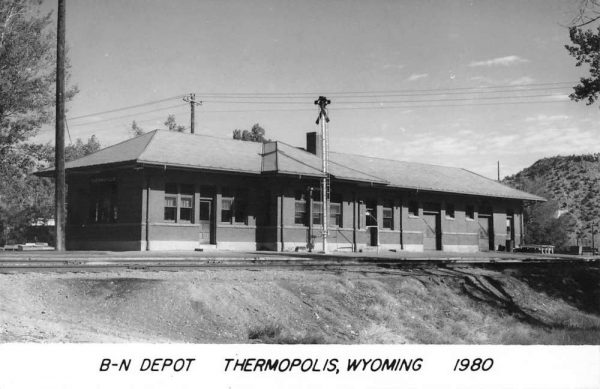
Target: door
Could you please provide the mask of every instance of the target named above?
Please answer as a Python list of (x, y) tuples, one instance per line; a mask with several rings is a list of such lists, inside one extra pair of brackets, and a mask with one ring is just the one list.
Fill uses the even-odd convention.
[(425, 213), (422, 218), (425, 224), (425, 228), (423, 238), (423, 250), (441, 250), (441, 230), (440, 226), (441, 222), (439, 213)]
[(478, 216), (479, 232), (479, 251), (489, 251), (494, 249), (493, 238), (492, 223), (491, 225), (492, 218), (487, 216)]
[(212, 199), (200, 199), (199, 208), (199, 226), (200, 224), (199, 243), (201, 244), (211, 244), (213, 240), (212, 237)]
[(369, 245), (372, 246), (377, 246), (379, 245), (378, 240), (378, 227), (376, 226), (369, 226), (371, 227), (367, 227), (367, 228), (369, 232)]

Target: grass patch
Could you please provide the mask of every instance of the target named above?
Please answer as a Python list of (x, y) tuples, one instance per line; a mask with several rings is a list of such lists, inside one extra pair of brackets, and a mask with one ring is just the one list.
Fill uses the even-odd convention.
[(250, 328), (248, 332), (248, 339), (258, 343), (275, 344), (319, 344), (330, 343), (322, 335), (312, 334), (290, 334), (287, 330), (286, 332), (280, 324), (268, 324)]

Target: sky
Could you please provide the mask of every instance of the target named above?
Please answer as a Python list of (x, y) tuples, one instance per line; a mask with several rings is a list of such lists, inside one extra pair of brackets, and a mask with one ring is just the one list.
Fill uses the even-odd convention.
[[(499, 160), (502, 176), (514, 174), (542, 157), (600, 152), (598, 107), (568, 100), (568, 94), (587, 69), (578, 67), (563, 46), (569, 42), (567, 25), (577, 13), (577, 0), (438, 1), (272, 0), (209, 1), (199, 0), (67, 0), (66, 37), (71, 65), (70, 85), (77, 85), (80, 91), (67, 105), (67, 121), (72, 141), (96, 135), (104, 147), (128, 139), (133, 119), (145, 130), (161, 129), (168, 114), (174, 114), (178, 123), (189, 125), (190, 108), (181, 98), (192, 91), (203, 104), (196, 108), (196, 133), (229, 138), (234, 129), (248, 129), (257, 122), (265, 129), (268, 138), (304, 147), (306, 132), (317, 131), (315, 99), (322, 94), (330, 99), (329, 114), (330, 149), (335, 151), (464, 168), (495, 179)], [(54, 127), (46, 126), (35, 139), (41, 142), (53, 141)], [(56, 1), (46, 0), (42, 5), (43, 11), (55, 11)]]

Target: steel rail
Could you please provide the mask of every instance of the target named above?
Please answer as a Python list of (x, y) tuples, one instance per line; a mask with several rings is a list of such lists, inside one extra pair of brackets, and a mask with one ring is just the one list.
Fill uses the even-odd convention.
[(188, 271), (218, 269), (241, 269), (246, 268), (252, 270), (278, 269), (305, 270), (353, 270), (362, 267), (367, 271), (371, 268), (380, 270), (395, 270), (415, 267), (446, 268), (473, 266), (489, 268), (507, 266), (585, 264), (600, 265), (600, 260), (595, 258), (582, 259), (547, 258), (501, 259), (490, 258), (474, 260), (470, 258), (458, 258), (439, 260), (420, 260), (416, 259), (404, 260), (345, 259), (279, 260), (268, 259), (238, 260), (218, 260), (214, 259), (198, 260), (128, 260), (124, 261), (112, 260), (0, 260), (0, 273), (31, 272), (75, 272), (90, 271), (94, 272), (118, 270), (169, 271)]

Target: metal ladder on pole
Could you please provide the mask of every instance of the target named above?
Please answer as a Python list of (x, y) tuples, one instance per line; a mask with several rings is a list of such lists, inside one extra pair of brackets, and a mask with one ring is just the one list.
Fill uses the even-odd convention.
[(322, 170), (323, 176), (321, 189), (322, 193), (322, 228), (323, 252), (327, 253), (328, 218), (329, 214), (330, 193), (331, 189), (329, 170), (328, 168), (329, 158), (329, 139), (327, 125), (329, 118), (327, 114), (326, 107), (331, 102), (326, 97), (320, 96), (314, 103), (319, 106), (320, 109), (316, 124), (321, 124), (322, 144)]

